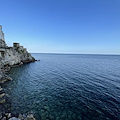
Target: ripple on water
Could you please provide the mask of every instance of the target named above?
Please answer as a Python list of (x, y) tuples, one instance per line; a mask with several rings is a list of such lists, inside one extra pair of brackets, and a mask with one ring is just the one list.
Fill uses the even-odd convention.
[(94, 55), (73, 55), (51, 54), (33, 54), (34, 58), (41, 59), (41, 61), (24, 65), (16, 68), (12, 68), (9, 74), (13, 79), (13, 81), (5, 84), (5, 88), (6, 92), (10, 95), (11, 104), (11, 108), (13, 113), (25, 113), (30, 111), (34, 112), (38, 120), (47, 120), (45, 119), (54, 120), (112, 120), (120, 120), (120, 82), (119, 78), (120, 74), (119, 70), (120, 66), (120, 61), (119, 63), (120, 56), (116, 56)]

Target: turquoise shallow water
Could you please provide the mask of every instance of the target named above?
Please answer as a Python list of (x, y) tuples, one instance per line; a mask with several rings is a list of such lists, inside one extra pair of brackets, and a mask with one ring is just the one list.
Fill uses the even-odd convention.
[(42, 61), (23, 65), (16, 68), (12, 68), (9, 74), (13, 79), (13, 81), (5, 84), (5, 91), (9, 94), (11, 103), (11, 109), (13, 114), (20, 113), (26, 113), (32, 111), (35, 115), (38, 120), (120, 120), (120, 56), (104, 55), (78, 55), (56, 54), (32, 54), (36, 59), (40, 59)]

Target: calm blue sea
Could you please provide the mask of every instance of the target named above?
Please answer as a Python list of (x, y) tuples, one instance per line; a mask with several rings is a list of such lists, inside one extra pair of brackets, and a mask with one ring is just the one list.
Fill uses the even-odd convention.
[(36, 59), (40, 59), (42, 61), (39, 61), (21, 66), (16, 68), (12, 68), (9, 74), (14, 80), (5, 84), (5, 89), (10, 98), (11, 102), (11, 107), (12, 113), (24, 113), (33, 112), (38, 120), (120, 120), (120, 56), (114, 55), (84, 55), (62, 54), (32, 54)]

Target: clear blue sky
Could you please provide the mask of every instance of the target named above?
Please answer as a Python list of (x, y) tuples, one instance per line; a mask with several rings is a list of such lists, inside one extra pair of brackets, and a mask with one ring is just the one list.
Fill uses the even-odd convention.
[(100, 54), (120, 54), (120, 0), (0, 0), (0, 23), (3, 27), (3, 30), (5, 34), (5, 38), (8, 45), (12, 45), (13, 42), (18, 42), (27, 48), (29, 52), (46, 53), (76, 53), (91, 54), (91, 53), (95, 54), (99, 53)]

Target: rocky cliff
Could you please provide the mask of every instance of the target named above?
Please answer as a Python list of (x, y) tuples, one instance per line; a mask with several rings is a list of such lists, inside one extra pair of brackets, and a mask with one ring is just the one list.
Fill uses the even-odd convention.
[(30, 55), (32, 54), (28, 53), (29, 52), (25, 49), (27, 48), (25, 48), (18, 43), (13, 43), (13, 47), (8, 47), (5, 42), (4, 34), (2, 30), (2, 26), (0, 24), (0, 84), (4, 81), (6, 81), (6, 78), (9, 79), (7, 78), (11, 79), (5, 75), (5, 71), (11, 69), (9, 68), (17, 65), (21, 65), (25, 63), (34, 62), (35, 60), (35, 58)]
[(0, 47), (0, 59), (1, 63), (0, 67), (3, 67), (7, 65), (9, 66), (13, 66), (13, 65), (26, 63), (35, 61), (35, 59), (31, 56), (30, 52), (29, 54), (25, 48), (22, 47), (24, 46), (19, 46), (19, 43), (15, 43), (14, 42), (13, 47)]
[(7, 66), (11, 67), (12, 66), (26, 63), (30, 62), (34, 62), (35, 60), (31, 55), (31, 54), (27, 52), (26, 48), (23, 48), (25, 47), (19, 45), (19, 43), (13, 43), (13, 47), (8, 47), (5, 42), (4, 38), (4, 34), (2, 30), (2, 26), (0, 26), (0, 68), (3, 68)]
[(1, 87), (3, 83), (9, 80), (11, 80), (11, 78), (10, 77), (6, 75), (6, 71), (7, 71), (12, 67), (24, 64), (25, 63), (34, 62), (35, 60), (35, 58), (30, 55), (32, 54), (28, 53), (27, 49), (22, 46), (21, 47), (19, 43), (13, 43), (13, 47), (8, 47), (5, 42), (4, 34), (2, 30), (2, 26), (0, 24), (0, 120), (1, 118), (1, 113), (5, 112), (7, 111), (5, 111), (3, 106), (5, 106), (5, 102), (7, 99), (5, 98), (5, 94), (2, 87)]
[(25, 47), (19, 45), (19, 43), (13, 43), (13, 47), (8, 47), (5, 42), (3, 30), (2, 32), (2, 27), (0, 24), (0, 84), (3, 80), (3, 79), (5, 76), (4, 72), (9, 69), (9, 68), (17, 65), (21, 65), (25, 63), (34, 62), (35, 60), (36, 59), (32, 57), (30, 53), (29, 54)]

